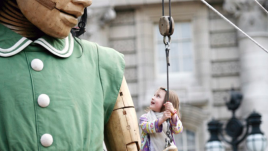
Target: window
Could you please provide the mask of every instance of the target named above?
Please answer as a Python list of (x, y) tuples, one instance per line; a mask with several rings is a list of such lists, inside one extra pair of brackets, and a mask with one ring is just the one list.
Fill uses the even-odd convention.
[[(180, 23), (175, 23), (175, 29), (173, 34), (171, 37), (171, 44), (170, 48), (171, 48), (169, 56), (171, 65), (169, 68), (169, 70), (171, 74), (176, 73), (189, 73), (193, 72), (193, 55), (192, 40), (192, 36), (191, 23), (189, 22), (182, 22)], [(156, 55), (156, 64), (157, 74), (165, 74), (166, 72), (166, 60), (165, 47), (163, 43), (163, 36), (159, 33), (159, 29), (158, 25), (155, 25), (155, 31)]]
[(196, 151), (195, 134), (194, 132), (187, 130), (184, 129), (184, 132), (180, 134), (176, 135), (174, 135), (175, 142), (178, 149), (178, 151)]

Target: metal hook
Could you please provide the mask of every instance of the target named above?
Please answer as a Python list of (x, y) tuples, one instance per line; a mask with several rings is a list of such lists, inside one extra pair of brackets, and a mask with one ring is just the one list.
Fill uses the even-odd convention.
[[(171, 36), (163, 36), (163, 42), (165, 45), (169, 45), (171, 41)], [(166, 37), (168, 37), (168, 41), (166, 41)]]

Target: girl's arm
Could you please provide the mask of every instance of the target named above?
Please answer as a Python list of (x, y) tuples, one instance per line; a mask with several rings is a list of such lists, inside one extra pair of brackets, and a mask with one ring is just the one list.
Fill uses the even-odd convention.
[(177, 114), (174, 114), (171, 119), (170, 121), (172, 133), (177, 134), (181, 133), (183, 131), (183, 127), (182, 123), (179, 118)]
[(162, 132), (162, 125), (158, 125), (159, 121), (159, 119), (158, 119), (154, 121), (148, 121), (148, 119), (146, 115), (147, 114), (143, 114), (140, 118), (139, 125), (141, 128), (143, 132), (148, 133), (157, 133)]

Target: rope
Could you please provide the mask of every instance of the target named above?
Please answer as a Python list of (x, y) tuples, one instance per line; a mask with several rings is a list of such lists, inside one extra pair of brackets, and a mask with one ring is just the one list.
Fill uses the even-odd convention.
[(171, 0), (169, 0), (169, 17), (171, 17)]
[(162, 16), (164, 16), (164, 0), (162, 0)]
[[(170, 67), (169, 58), (170, 45), (172, 27), (171, 18), (171, 0), (169, 0), (169, 19), (170, 23), (169, 21), (170, 26), (169, 33), (171, 33), (168, 37), (168, 42), (166, 42), (166, 36), (163, 37), (163, 42), (166, 48), (165, 47), (166, 57), (167, 74), (167, 89), (166, 94), (167, 98), (164, 102), (169, 101), (169, 65)], [(171, 139), (173, 139), (170, 131), (170, 124), (169, 126), (170, 122), (170, 119), (167, 119), (167, 128), (166, 135), (168, 136), (169, 140), (169, 142), (166, 138), (165, 140), (166, 146), (164, 147), (166, 147), (170, 146), (173, 140)], [(162, 0), (162, 16), (164, 16), (164, 0)]]
[(165, 103), (169, 101), (169, 68), (170, 64), (169, 59), (169, 52), (170, 50), (169, 41), (166, 46), (165, 44), (166, 48), (165, 50), (166, 52), (166, 63), (167, 67), (166, 65), (167, 69), (167, 89), (166, 96), (167, 94), (167, 99)]
[(268, 11), (256, 0), (255, 1), (268, 15)]
[(256, 44), (267, 53), (268, 53), (268, 52), (265, 48), (252, 38), (246, 33), (233, 23), (229, 20), (223, 15), (214, 8), (204, 0), (201, 0), (202, 2), (215, 12), (230, 24), (242, 33), (252, 41)]
[[(171, 0), (169, 0), (169, 17), (171, 17)], [(162, 16), (164, 16), (164, 0), (162, 0)]]

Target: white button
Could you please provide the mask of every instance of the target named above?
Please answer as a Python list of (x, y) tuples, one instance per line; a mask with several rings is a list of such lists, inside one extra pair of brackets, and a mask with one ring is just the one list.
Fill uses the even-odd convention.
[(31, 65), (32, 69), (34, 69), (36, 71), (41, 71), (42, 70), (44, 66), (43, 62), (39, 59), (34, 59), (33, 61), (32, 59)]
[(46, 107), (50, 104), (50, 100), (49, 96), (45, 94), (41, 94), (40, 96), (39, 94), (38, 101), (38, 105), (41, 107)]
[(44, 147), (48, 147), (52, 145), (53, 141), (53, 139), (52, 135), (48, 134), (43, 134), (41, 137), (40, 141), (41, 143)]

